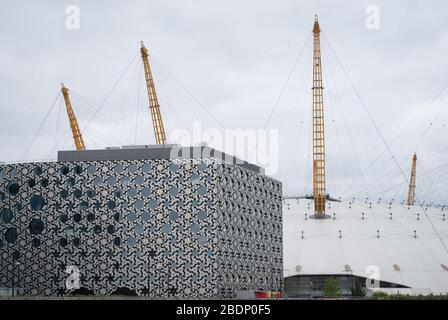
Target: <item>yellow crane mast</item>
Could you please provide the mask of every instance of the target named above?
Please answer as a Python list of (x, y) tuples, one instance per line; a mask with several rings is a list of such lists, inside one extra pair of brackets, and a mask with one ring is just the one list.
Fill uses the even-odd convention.
[(69, 91), (67, 87), (62, 83), (61, 84), (61, 91), (63, 95), (69, 120), (71, 129), (73, 134), (73, 137), (77, 151), (81, 151), (86, 149), (85, 146), (81, 132), (79, 128), (77, 120), (73, 110), (73, 108), (69, 98)]
[(415, 198), (416, 178), (416, 172), (417, 156), (415, 152), (412, 159), (412, 166), (410, 179), (409, 186), (408, 194), (408, 198), (407, 202), (408, 206), (413, 206), (415, 203)]
[(321, 54), (320, 43), (320, 28), (317, 15), (316, 14), (314, 23), (313, 34), (313, 88), (312, 86), (313, 94), (313, 188), (314, 204), (315, 218), (325, 218), (326, 196), (325, 160), (324, 120), (323, 86), (322, 79)]
[(164, 126), (161, 114), (153, 78), (150, 66), (148, 59), (148, 51), (143, 42), (141, 42), (141, 54), (143, 62), (144, 69), (147, 88), (152, 119), (154, 133), (155, 135), (156, 143), (160, 145), (166, 144), (166, 138)]

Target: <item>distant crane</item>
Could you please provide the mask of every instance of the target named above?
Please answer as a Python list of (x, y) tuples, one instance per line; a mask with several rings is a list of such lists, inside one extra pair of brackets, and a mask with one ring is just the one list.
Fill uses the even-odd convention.
[(412, 159), (412, 164), (410, 180), (409, 185), (408, 195), (408, 199), (407, 202), (408, 206), (413, 206), (415, 203), (415, 198), (416, 178), (416, 172), (417, 156), (415, 152)]
[(152, 119), (153, 128), (155, 136), (156, 143), (160, 145), (166, 144), (166, 138), (164, 126), (161, 114), (153, 78), (151, 71), (150, 65), (148, 59), (148, 51), (144, 44), (142, 40), (141, 45), (141, 54), (143, 62), (147, 88)]
[(81, 132), (79, 128), (77, 120), (73, 110), (73, 108), (69, 98), (69, 91), (67, 87), (62, 83), (61, 84), (61, 91), (63, 95), (69, 120), (76, 148), (77, 151), (81, 151), (86, 149), (85, 146)]
[(317, 15), (316, 14), (314, 23), (313, 34), (313, 88), (312, 86), (313, 94), (313, 188), (314, 204), (315, 218), (325, 218), (326, 196), (325, 156), (324, 122), (323, 84), (322, 79), (321, 53), (320, 44), (320, 28)]

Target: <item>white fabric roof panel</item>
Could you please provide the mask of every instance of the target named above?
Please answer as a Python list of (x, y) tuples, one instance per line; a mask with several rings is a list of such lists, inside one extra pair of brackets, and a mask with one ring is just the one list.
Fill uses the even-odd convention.
[[(314, 274), (351, 274), (345, 270), (345, 265), (349, 266), (355, 276), (369, 277), (369, 266), (376, 266), (379, 271), (379, 278), (383, 281), (391, 282), (411, 287), (413, 293), (448, 293), (448, 272), (443, 269), (442, 264), (448, 267), (448, 219), (442, 219), (447, 209), (416, 206), (410, 207), (399, 204), (378, 204), (378, 200), (370, 206), (369, 202), (328, 202), (330, 207), (326, 213), (332, 218), (317, 220), (313, 218), (313, 200), (303, 199), (285, 199), (283, 207), (284, 266), (284, 277), (297, 275)], [(399, 272), (395, 269), (394, 265), (398, 266)], [(376, 235), (379, 230), (379, 239)]]

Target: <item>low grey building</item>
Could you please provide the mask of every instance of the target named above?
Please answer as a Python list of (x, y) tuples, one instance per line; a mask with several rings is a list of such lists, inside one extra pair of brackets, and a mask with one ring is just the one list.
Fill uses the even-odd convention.
[(88, 293), (104, 295), (129, 293), (154, 297), (179, 297), (232, 298), (241, 290), (281, 291), (283, 286), (282, 241), (282, 193), (281, 183), (264, 175), (260, 168), (206, 147), (181, 148), (177, 146), (155, 147), (139, 147), (81, 151), (60, 151), (57, 162), (6, 164), (0, 167), (0, 286), (25, 295), (63, 295), (71, 293)]

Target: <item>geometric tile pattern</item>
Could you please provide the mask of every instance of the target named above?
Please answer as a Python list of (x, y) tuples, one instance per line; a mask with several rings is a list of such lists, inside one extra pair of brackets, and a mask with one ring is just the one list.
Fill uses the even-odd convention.
[(69, 277), (66, 267), (75, 266), (79, 269), (81, 287), (99, 295), (108, 295), (127, 289), (139, 294), (154, 297), (214, 297), (231, 298), (241, 289), (281, 290), (283, 285), (282, 270), (282, 247), (281, 186), (280, 182), (240, 167), (213, 159), (153, 159), (151, 160), (28, 163), (0, 166), (0, 288), (20, 287), (20, 293), (28, 295), (63, 295), (74, 291), (67, 289), (66, 282)]

